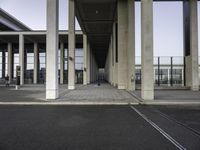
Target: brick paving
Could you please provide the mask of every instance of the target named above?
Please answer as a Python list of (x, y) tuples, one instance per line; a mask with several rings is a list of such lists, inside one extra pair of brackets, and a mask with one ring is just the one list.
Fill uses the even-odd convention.
[(119, 90), (108, 84), (102, 84), (99, 86), (98, 86), (95, 84), (91, 84), (89, 85), (80, 87), (73, 91), (70, 91), (61, 97), (60, 100), (65, 100), (80, 101), (98, 101), (117, 102), (128, 103), (137, 102), (127, 91), (123, 90)]

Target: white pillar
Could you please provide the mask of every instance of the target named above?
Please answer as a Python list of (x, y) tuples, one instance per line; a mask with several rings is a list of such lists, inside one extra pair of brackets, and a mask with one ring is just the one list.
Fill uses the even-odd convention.
[(64, 82), (64, 62), (65, 62), (64, 58), (65, 58), (64, 54), (65, 54), (64, 44), (62, 41), (60, 44), (60, 84), (63, 84)]
[(127, 89), (127, 75), (128, 71), (127, 64), (127, 53), (128, 43), (127, 45), (128, 37), (128, 15), (127, 8), (128, 10), (127, 0), (118, 0), (118, 89)]
[(8, 43), (8, 49), (7, 47), (8, 51), (8, 71), (9, 81), (11, 84), (12, 79), (13, 69), (13, 63), (12, 50), (12, 43)]
[(118, 79), (117, 63), (116, 56), (117, 52), (116, 54), (117, 49), (116, 46), (116, 23), (114, 23), (113, 26), (113, 46), (114, 54), (113, 52), (114, 58), (114, 74), (113, 72), (114, 76), (114, 86), (117, 87)]
[(151, 0), (141, 0), (141, 21), (142, 19), (141, 27), (142, 35), (141, 33), (142, 49), (142, 88), (141, 95), (144, 100), (153, 100), (154, 98), (154, 87), (153, 62), (153, 1)]
[(74, 0), (69, 0), (69, 23), (68, 21), (69, 27), (68, 43), (69, 49), (68, 47), (69, 52), (68, 61), (69, 66), (68, 71), (68, 89), (75, 89), (75, 4)]
[(198, 19), (197, 0), (190, 0), (190, 47), (191, 63), (191, 90), (196, 91), (200, 90), (199, 89), (199, 85), (198, 70)]
[(87, 84), (90, 84), (91, 80), (90, 79), (90, 46), (88, 42), (87, 47)]
[(47, 0), (47, 46), (46, 61), (47, 59), (46, 68), (46, 99), (55, 99), (59, 97), (58, 88), (58, 9), (59, 11), (58, 4), (58, 0)]
[(83, 84), (86, 85), (87, 83), (87, 70), (88, 72), (87, 63), (87, 37), (84, 33), (83, 35), (83, 53), (84, 51), (83, 56)]
[(133, 0), (128, 0), (128, 90), (130, 91), (135, 90), (135, 1)]
[(37, 84), (38, 82), (38, 68), (39, 64), (38, 66), (39, 60), (39, 56), (38, 43), (35, 42), (34, 45), (34, 78), (33, 76), (34, 80), (34, 84)]
[(24, 37), (21, 33), (19, 36), (19, 58), (20, 72), (20, 85), (23, 85), (24, 83)]

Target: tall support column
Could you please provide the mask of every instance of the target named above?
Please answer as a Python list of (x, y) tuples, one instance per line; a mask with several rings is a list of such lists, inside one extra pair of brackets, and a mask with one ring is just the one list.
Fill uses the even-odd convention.
[(118, 79), (117, 63), (117, 58), (116, 60), (117, 55), (116, 57), (117, 53), (117, 48), (116, 43), (117, 45), (116, 38), (117, 40), (116, 33), (116, 23), (114, 23), (113, 26), (113, 52), (114, 66), (114, 74), (113, 72), (114, 78), (114, 86), (117, 87)]
[(133, 0), (128, 0), (128, 90), (130, 91), (135, 90), (135, 1)]
[(90, 84), (91, 81), (90, 76), (90, 67), (91, 69), (90, 64), (90, 54), (91, 56), (90, 51), (90, 45), (88, 42), (87, 47), (87, 84)]
[(184, 45), (185, 63), (185, 74), (186, 86), (190, 87), (192, 91), (198, 91), (199, 89), (199, 82), (198, 71), (199, 73), (198, 66), (198, 24), (197, 5), (197, 0), (191, 0), (189, 1), (184, 1), (183, 4), (184, 28)]
[(2, 52), (2, 78), (5, 78), (6, 68), (6, 57), (5, 48)]
[(8, 54), (8, 71), (9, 81), (11, 84), (12, 79), (13, 69), (13, 62), (12, 49), (12, 43), (8, 43), (8, 48), (7, 46)]
[(39, 54), (38, 43), (35, 42), (34, 45), (34, 74), (33, 81), (34, 79), (34, 84), (37, 84), (38, 82), (38, 77), (39, 63)]
[(64, 52), (65, 54), (64, 44), (62, 41), (60, 44), (60, 84), (63, 84), (64, 82), (64, 57), (65, 59)]
[(128, 7), (127, 0), (118, 0), (118, 36), (119, 34), (118, 39), (118, 89), (127, 89), (127, 75), (128, 71), (127, 64), (127, 53), (128, 43), (127, 45), (128, 37), (128, 13), (127, 11)]
[(24, 52), (25, 54), (24, 49), (24, 37), (21, 33), (19, 36), (19, 64), (21, 68), (20, 69), (20, 85), (23, 85), (24, 83), (24, 66), (25, 68), (24, 61), (25, 63), (24, 58)]
[(58, 0), (47, 0), (47, 47), (46, 62), (47, 60), (46, 67), (46, 99), (50, 99), (51, 100), (55, 99), (59, 97), (58, 90), (59, 90), (58, 87), (58, 11), (59, 7), (58, 6)]
[(153, 65), (153, 1), (151, 0), (141, 0), (141, 20), (142, 20), (141, 24), (141, 28), (142, 34), (141, 32), (142, 50), (142, 88), (141, 95), (144, 100), (153, 100), (154, 98), (154, 84)]
[(87, 83), (87, 74), (88, 70), (87, 65), (87, 37), (84, 33), (83, 35), (83, 52), (84, 50), (83, 59), (83, 84), (86, 85)]
[(69, 35), (68, 39), (69, 51), (68, 61), (69, 65), (68, 72), (68, 89), (75, 89), (75, 4), (74, 0), (69, 0), (69, 10), (68, 8), (69, 12)]

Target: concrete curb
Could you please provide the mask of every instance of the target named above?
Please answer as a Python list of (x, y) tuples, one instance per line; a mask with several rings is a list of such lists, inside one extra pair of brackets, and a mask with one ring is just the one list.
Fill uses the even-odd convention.
[(125, 102), (80, 102), (82, 101), (76, 102), (72, 102), (68, 101), (70, 102), (0, 102), (0, 106), (7, 105), (13, 105), (13, 106), (17, 105), (21, 106), (19, 105), (24, 106), (31, 106), (44, 105), (42, 106), (46, 105), (50, 105), (54, 106), (59, 105), (137, 105), (140, 103), (133, 102), (129, 103)]
[(192, 100), (184, 101), (186, 100), (182, 101), (177, 101), (169, 100), (171, 101), (162, 100), (158, 101), (160, 100), (155, 100), (153, 101), (143, 101), (139, 103), (142, 105), (200, 105), (200, 101), (190, 101)]

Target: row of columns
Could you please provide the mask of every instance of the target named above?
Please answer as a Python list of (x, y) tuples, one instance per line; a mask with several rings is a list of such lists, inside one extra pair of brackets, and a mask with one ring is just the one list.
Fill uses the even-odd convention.
[[(135, 90), (135, 30), (134, 7), (135, 0), (118, 0), (117, 9), (117, 23), (114, 23), (113, 28), (113, 32), (111, 36), (109, 52), (108, 53), (106, 64), (106, 73), (108, 81), (119, 89)], [(141, 60), (141, 70), (142, 76), (141, 97), (146, 100), (154, 100), (154, 85), (153, 62), (153, 0), (141, 0)], [(198, 28), (197, 23), (198, 19), (197, 14), (197, 0), (184, 1), (184, 13), (185, 43), (186, 59), (186, 67), (185, 71), (186, 81), (186, 86), (192, 87), (190, 89), (195, 91), (199, 90), (198, 65), (198, 37), (197, 33)]]
[[(47, 3), (47, 59), (46, 80), (46, 99), (55, 99), (59, 97), (58, 90), (58, 57), (58, 21), (58, 0), (48, 0)], [(69, 27), (68, 32), (69, 30), (68, 37), (68, 89), (75, 89), (75, 4), (74, 0), (69, 0), (69, 5), (68, 12), (69, 10), (68, 16), (69, 14), (68, 20), (69, 24), (68, 25)], [(84, 58), (84, 62), (83, 75), (84, 73), (83, 82), (84, 84), (88, 84), (96, 78), (93, 75), (96, 70), (97, 66), (94, 60), (93, 55), (91, 55), (91, 51), (89, 43), (86, 35), (83, 35)], [(65, 64), (61, 63), (60, 82), (61, 83), (63, 83), (63, 79), (64, 65)], [(64, 44), (62, 43), (60, 47), (61, 47), (61, 56), (63, 59), (64, 51)], [(62, 60), (61, 58), (61, 62), (64, 62)]]

